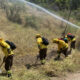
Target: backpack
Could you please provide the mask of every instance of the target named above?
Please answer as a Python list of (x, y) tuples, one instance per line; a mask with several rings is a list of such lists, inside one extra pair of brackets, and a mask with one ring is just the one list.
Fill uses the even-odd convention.
[(14, 50), (16, 49), (16, 45), (14, 43), (7, 40), (5, 42), (9, 44), (11, 49)]
[(68, 35), (68, 37), (72, 39), (76, 37), (73, 35)]
[(68, 39), (66, 38), (59, 38), (59, 40), (63, 40), (64, 42), (68, 43)]
[(67, 43), (68, 43), (68, 39), (66, 38), (62, 39)]
[(46, 38), (42, 37), (43, 44), (45, 45), (49, 45), (49, 42)]

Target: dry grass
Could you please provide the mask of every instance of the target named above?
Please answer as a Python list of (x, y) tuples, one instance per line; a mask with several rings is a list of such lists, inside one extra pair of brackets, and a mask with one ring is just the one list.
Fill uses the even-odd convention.
[[(41, 72), (42, 72), (46, 75), (51, 77), (60, 76), (58, 77), (63, 76), (67, 75), (66, 74), (66, 73), (71, 72), (71, 73), (76, 72), (80, 70), (79, 67), (80, 69), (80, 64), (79, 66), (80, 62), (80, 58), (79, 60), (80, 55), (78, 51), (76, 50), (77, 51), (73, 50), (72, 54), (70, 55), (65, 59), (61, 61), (54, 61), (52, 58), (48, 63), (47, 61), (46, 65), (39, 68)], [(43, 70), (44, 70), (44, 71), (43, 72)]]
[[(36, 55), (38, 51), (37, 44), (36, 45), (35, 35), (36, 33), (40, 33), (44, 36), (48, 38), (50, 42), (49, 49), (49, 51), (52, 50), (55, 45), (52, 45), (52, 38), (59, 37), (61, 37), (61, 34), (64, 29), (63, 27), (62, 29), (61, 22), (59, 21), (54, 19), (50, 16), (40, 11), (36, 11), (38, 10), (33, 8), (27, 7), (27, 15), (24, 15), (23, 18), (23, 24), (21, 25), (8, 21), (4, 12), (0, 9), (0, 37), (4, 38), (6, 41), (6, 39), (10, 40), (16, 44), (17, 48), (15, 51), (16, 56), (18, 57), (17, 59), (21, 57), (19, 56), (24, 56), (28, 54), (32, 56)], [(39, 67), (40, 68), (35, 68), (33, 67), (29, 70), (26, 69), (24, 65), (21, 64), (23, 63), (20, 63), (20, 66), (13, 66), (13, 80), (27, 80), (25, 79), (30, 80), (50, 80), (50, 76), (56, 76), (65, 75), (65, 72), (73, 72), (77, 70), (80, 66), (79, 67), (80, 61), (80, 56), (78, 51), (76, 49), (76, 53), (73, 52), (73, 54), (67, 58), (62, 61), (55, 61), (52, 59), (49, 61), (44, 65)], [(24, 25), (26, 21), (24, 21), (26, 16), (32, 17), (34, 14), (35, 18), (35, 21), (33, 18), (33, 24), (36, 21), (35, 25), (37, 26), (37, 29), (36, 29), (31, 26), (26, 24), (26, 27), (24, 27)], [(0, 80), (10, 80), (6, 77), (0, 76)], [(27, 63), (29, 61), (26, 61), (26, 65)], [(1, 56), (2, 58), (2, 53)], [(30, 19), (29, 17), (28, 19)]]

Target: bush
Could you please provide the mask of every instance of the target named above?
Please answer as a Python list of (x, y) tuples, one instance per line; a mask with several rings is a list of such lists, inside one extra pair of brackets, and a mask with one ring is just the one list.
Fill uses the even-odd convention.
[(5, 0), (1, 1), (0, 0), (1, 4), (0, 5), (3, 10), (4, 8), (4, 10), (6, 14), (6, 16), (10, 21), (15, 22), (21, 24), (22, 23), (21, 14), (25, 9), (24, 3), (23, 5), (20, 1), (17, 1), (13, 2), (13, 0), (9, 2)]
[(25, 20), (26, 21), (25, 26), (26, 27), (27, 26), (37, 29), (38, 23), (37, 18), (34, 16), (27, 16)]

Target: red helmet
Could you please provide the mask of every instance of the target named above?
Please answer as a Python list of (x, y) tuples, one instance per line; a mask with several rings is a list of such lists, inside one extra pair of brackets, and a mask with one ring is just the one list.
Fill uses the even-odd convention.
[(66, 34), (69, 35), (73, 35), (70, 33)]

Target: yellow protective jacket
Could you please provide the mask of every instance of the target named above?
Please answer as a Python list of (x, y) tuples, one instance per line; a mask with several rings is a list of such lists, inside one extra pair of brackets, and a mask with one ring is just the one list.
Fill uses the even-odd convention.
[(71, 42), (76, 41), (76, 38), (70, 39), (72, 38), (68, 38), (69, 41)]
[(39, 38), (37, 38), (37, 42), (39, 49), (43, 49), (48, 47), (47, 46), (41, 43), (43, 42), (41, 37)]
[(9, 45), (8, 45), (3, 39), (0, 43), (1, 48), (3, 52), (6, 57), (10, 55), (13, 55), (14, 54), (12, 50), (11, 50)]
[(58, 50), (59, 50), (63, 49), (68, 48), (68, 43), (66, 43), (62, 40), (58, 40), (57, 42), (53, 42), (58, 44)]
[(76, 40), (75, 36), (74, 38), (67, 37), (67, 36), (66, 34), (65, 38), (69, 39), (67, 40), (71, 42), (76, 41)]

